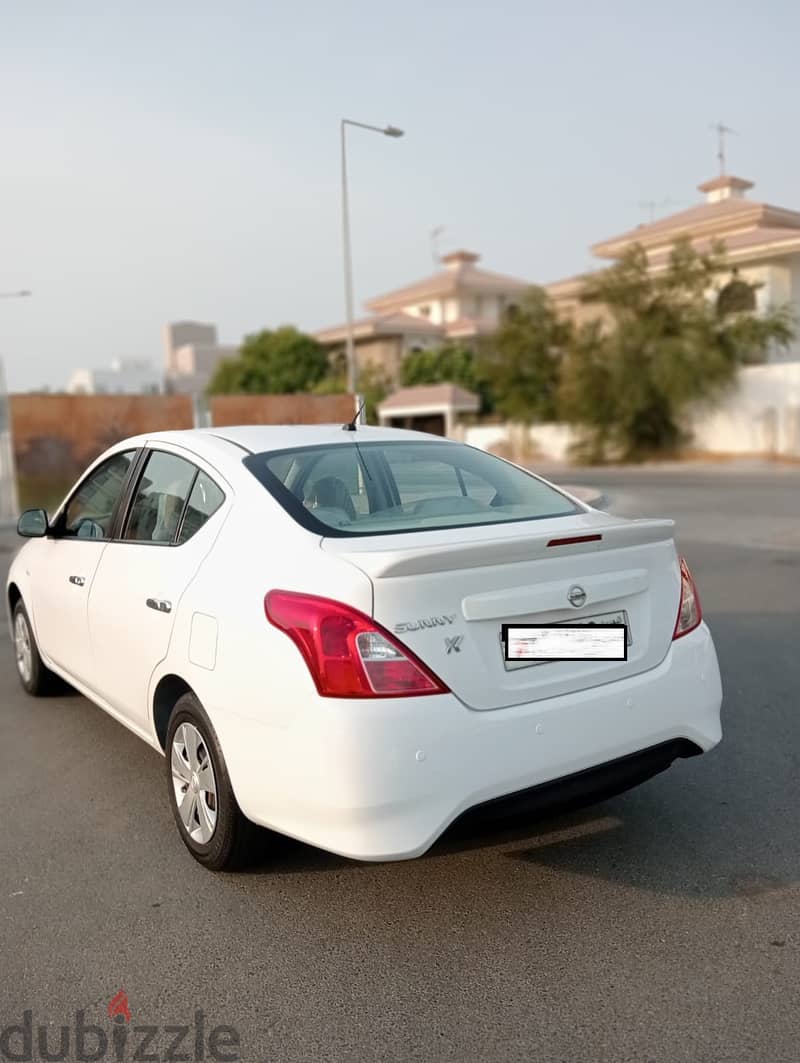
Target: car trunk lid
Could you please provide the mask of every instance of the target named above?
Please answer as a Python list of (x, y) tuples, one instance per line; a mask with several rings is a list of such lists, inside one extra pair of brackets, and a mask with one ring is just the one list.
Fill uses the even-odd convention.
[[(382, 536), (322, 539), (322, 548), (352, 563), (371, 578), (374, 590), (373, 617), (423, 660), (468, 707), (478, 710), (496, 709), (572, 692), (631, 676), (655, 667), (667, 655), (680, 599), (680, 571), (673, 539), (674, 522), (667, 520), (628, 521), (592, 511), (575, 516), (493, 526)], [(501, 638), (502, 624), (577, 624), (594, 618), (594, 622), (625, 622), (629, 628), (628, 658), (624, 661), (505, 662)], [(586, 594), (583, 606), (570, 605), (569, 593), (576, 586)]]

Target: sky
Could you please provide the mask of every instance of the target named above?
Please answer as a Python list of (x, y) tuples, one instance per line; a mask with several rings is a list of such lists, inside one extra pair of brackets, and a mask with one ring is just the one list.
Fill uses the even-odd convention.
[(719, 2), (540, 2), (536, 0), (385, 0), (324, 2), (0, 0), (0, 291), (31, 289), (31, 299), (0, 299), (0, 351), (11, 391), (64, 387), (72, 368), (105, 366), (119, 356), (163, 361), (161, 330), (167, 320), (215, 321), (222, 343), (238, 343), (245, 334), (290, 322), (308, 330), (343, 321), (339, 119), (403, 127), (406, 137), (394, 141), (357, 129), (348, 134), (356, 303), (432, 273), (431, 229), (443, 225), (440, 251), (464, 248), (480, 252), (485, 267), (543, 284), (591, 268), (590, 244), (648, 220), (641, 202), (670, 200), (656, 215), (685, 208), (702, 199), (695, 186), (718, 172), (712, 123), (722, 120), (738, 132), (728, 138), (729, 171), (756, 181), (751, 197), (800, 210), (800, 140), (797, 136), (799, 5), (793, 0), (765, 0), (756, 6)]

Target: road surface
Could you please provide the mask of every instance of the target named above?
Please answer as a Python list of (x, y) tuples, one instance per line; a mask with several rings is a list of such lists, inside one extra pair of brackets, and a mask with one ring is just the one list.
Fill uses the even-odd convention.
[(682, 762), (636, 790), (589, 810), (500, 833), (445, 838), (421, 861), (361, 866), (289, 841), (245, 875), (212, 875), (193, 863), (178, 839), (166, 801), (161, 759), (119, 725), (77, 695), (32, 702), (18, 691), (8, 638), (0, 638), (0, 1027), (18, 1021), (31, 1008), (33, 1025), (75, 1024), (74, 1011), (108, 1030), (107, 1003), (123, 989), (135, 1025), (190, 1025), (201, 1008), (206, 1026), (233, 1024), (241, 1039), (240, 1058), (259, 1061), (545, 1061), (555, 1063), (797, 1063), (800, 1047), (800, 477), (796, 470), (569, 471), (568, 480), (600, 485), (620, 513), (677, 517), (679, 542), (691, 565), (718, 645), (726, 694), (723, 744), (709, 755)]

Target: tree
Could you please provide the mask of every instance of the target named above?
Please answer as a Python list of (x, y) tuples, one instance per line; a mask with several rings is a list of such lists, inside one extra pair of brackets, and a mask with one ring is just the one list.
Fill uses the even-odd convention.
[(441, 383), (452, 383), (476, 393), (480, 396), (482, 413), (491, 410), (493, 403), (492, 395), (486, 381), (481, 376), (478, 356), (473, 348), (457, 343), (447, 343), (439, 347), (413, 351), (404, 358), (401, 367), (401, 384), (408, 387)]
[[(597, 462), (611, 456), (625, 460), (639, 460), (673, 451), (686, 439), (683, 425), (687, 408), (695, 401), (713, 399), (734, 381), (738, 366), (758, 356), (763, 357), (772, 343), (787, 344), (793, 336), (789, 312), (783, 307), (758, 316), (750, 312), (720, 313), (709, 296), (719, 275), (727, 269), (722, 245), (715, 246), (710, 254), (698, 255), (687, 238), (675, 243), (664, 271), (656, 274), (649, 269), (645, 249), (634, 245), (614, 266), (587, 281), (581, 300), (604, 308), (608, 321), (595, 320), (576, 331), (563, 365), (559, 402), (563, 417), (583, 432), (578, 449), (580, 456)], [(740, 290), (738, 306), (745, 305)]]
[(481, 344), (481, 354), (476, 368), (477, 376), (491, 392), (496, 408), (508, 418), (526, 423), (536, 420), (549, 420), (556, 417), (560, 367), (565, 347), (572, 334), (570, 322), (559, 319), (546, 292), (539, 287), (532, 287), (524, 293), (516, 306), (506, 311), (496, 333)]
[(310, 391), (328, 373), (328, 358), (324, 348), (311, 337), (290, 326), (283, 326), (275, 330), (268, 330), (246, 337), (237, 358), (223, 360), (216, 369), (208, 388), (209, 394), (257, 393), (280, 394)]
[[(377, 407), (391, 390), (391, 383), (379, 367), (369, 363), (359, 367), (357, 388), (365, 402), (364, 412), (367, 423), (376, 424), (378, 420)], [(347, 377), (346, 362), (343, 357), (334, 361), (328, 374), (314, 386), (312, 393), (326, 395), (347, 393)]]

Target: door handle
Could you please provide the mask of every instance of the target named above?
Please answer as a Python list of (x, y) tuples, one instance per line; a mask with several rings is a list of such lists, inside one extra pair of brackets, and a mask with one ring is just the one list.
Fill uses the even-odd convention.
[(85, 578), (81, 576), (76, 576), (74, 575), (69, 577), (69, 582), (74, 585), (82, 588), (85, 584)]
[(171, 602), (164, 600), (150, 598), (146, 598), (146, 604), (148, 608), (164, 613), (170, 613), (172, 608)]

